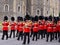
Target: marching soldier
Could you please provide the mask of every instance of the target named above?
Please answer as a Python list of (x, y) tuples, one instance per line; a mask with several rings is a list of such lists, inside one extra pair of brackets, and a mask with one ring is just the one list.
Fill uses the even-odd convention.
[(41, 39), (43, 39), (43, 26), (40, 22), (39, 27), (39, 33), (38, 40), (40, 37), (41, 34)]
[(16, 30), (17, 30), (16, 37), (18, 37), (18, 26), (19, 28), (18, 24), (20, 21), (20, 17), (18, 15), (17, 19), (17, 23)]
[(41, 34), (41, 39), (43, 39), (44, 35), (44, 25), (45, 21), (43, 20), (43, 16), (38, 17), (41, 19), (39, 19), (40, 21), (38, 28), (39, 26), (39, 32), (38, 36), (39, 34), (38, 38), (39, 40)]
[[(35, 26), (33, 28), (33, 40), (32, 38), (33, 42), (35, 37), (36, 37), (36, 41), (37, 41), (38, 35), (37, 36), (38, 32), (38, 28), (39, 27)], [(34, 25), (35, 25), (35, 24), (34, 23)]]
[(53, 25), (53, 40), (55, 38), (57, 41), (57, 27), (55, 22)]
[(59, 43), (60, 41), (60, 18), (58, 22), (57, 23), (57, 27), (58, 33)]
[(3, 28), (2, 29), (3, 31), (2, 40), (4, 40), (4, 36), (6, 35), (6, 41), (8, 38), (8, 26), (9, 24), (7, 15), (6, 17), (5, 15), (4, 20), (2, 24)]
[[(30, 16), (27, 14), (26, 13), (25, 19), (25, 23), (23, 29), (24, 37), (23, 44), (26, 44), (26, 40), (29, 45), (30, 41), (30, 33), (31, 27), (30, 29), (29, 24)], [(28, 38), (27, 39), (27, 37), (28, 37)]]
[(15, 34), (16, 26), (15, 18), (13, 17), (11, 17), (10, 29), (11, 29), (10, 35), (9, 38), (11, 38), (13, 32), (13, 38), (15, 38)]
[(47, 25), (48, 17), (45, 17), (44, 29), (44, 38), (47, 33)]
[(37, 33), (38, 35), (38, 19), (39, 18), (35, 17), (35, 21), (33, 25), (33, 40), (32, 38), (33, 42), (35, 37), (36, 37), (36, 42), (38, 38), (38, 37)]
[[(24, 30), (23, 28), (24, 36), (23, 44), (26, 44), (26, 40), (27, 41), (28, 45), (30, 42), (30, 27), (28, 25), (28, 19), (25, 23)], [(28, 38), (28, 42), (27, 40), (27, 36)]]
[(31, 32), (30, 37), (32, 37), (33, 33), (33, 28), (34, 18), (32, 18), (31, 23)]
[(23, 40), (23, 26), (24, 26), (23, 22), (23, 18), (21, 16), (20, 18), (20, 23), (19, 21), (18, 25), (17, 29), (18, 27), (18, 32), (19, 32), (17, 40), (19, 40), (21, 36), (21, 40)]
[(47, 40), (47, 43), (50, 36), (50, 41), (54, 40), (53, 39), (53, 26), (52, 19), (50, 17), (49, 20), (47, 23), (47, 32), (46, 39), (47, 37), (46, 42)]

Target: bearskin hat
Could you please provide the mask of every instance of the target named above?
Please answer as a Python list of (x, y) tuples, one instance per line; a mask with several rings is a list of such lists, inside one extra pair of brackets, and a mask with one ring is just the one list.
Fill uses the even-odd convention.
[(7, 16), (4, 16), (4, 21), (9, 19), (8, 18)]
[(49, 21), (52, 21), (52, 16), (49, 16)]
[(48, 19), (48, 17), (45, 17), (46, 22)]
[(11, 21), (14, 21), (16, 19), (13, 17), (11, 17)]
[(39, 20), (43, 20), (45, 18), (43, 16), (39, 16)]
[(34, 19), (34, 21), (38, 21), (38, 16), (35, 16)]

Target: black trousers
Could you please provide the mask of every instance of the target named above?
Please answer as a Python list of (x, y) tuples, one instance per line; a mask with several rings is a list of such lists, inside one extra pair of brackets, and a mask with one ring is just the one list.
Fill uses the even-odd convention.
[(59, 33), (59, 43), (60, 41), (60, 31)]
[(20, 36), (22, 41), (23, 39), (23, 31), (19, 32), (19, 34), (17, 40), (20, 40)]
[[(30, 43), (30, 37), (29, 33), (24, 32), (24, 37), (23, 44), (26, 44), (26, 40), (28, 44)], [(28, 38), (27, 39), (27, 37), (28, 37)], [(28, 40), (29, 41), (27, 41), (27, 40)]]
[(41, 31), (39, 29), (38, 33), (38, 37), (36, 38), (40, 39)]
[(4, 36), (6, 35), (6, 41), (8, 38), (8, 31), (5, 31), (3, 30), (2, 40), (4, 40)]
[(53, 40), (56, 39), (57, 41), (57, 32), (54, 32), (53, 35)]
[(41, 39), (43, 39), (44, 35), (44, 30), (41, 30)]
[(31, 29), (31, 33), (30, 37), (32, 37), (33, 33), (33, 29)]
[(57, 33), (58, 35), (58, 39), (59, 37), (59, 31)]
[(53, 37), (53, 33), (51, 32), (47, 32), (46, 39), (47, 43), (49, 39), (50, 36), (50, 41), (52, 41)]
[(47, 33), (46, 29), (44, 30), (43, 31), (43, 36), (45, 39), (45, 36)]
[(11, 38), (13, 32), (13, 38), (15, 38), (15, 30), (11, 30), (9, 38)]
[(36, 37), (36, 42), (38, 38), (38, 35), (37, 37), (38, 32), (33, 32), (33, 40), (32, 38), (33, 42)]
[(17, 38), (19, 33), (17, 29), (16, 36)]

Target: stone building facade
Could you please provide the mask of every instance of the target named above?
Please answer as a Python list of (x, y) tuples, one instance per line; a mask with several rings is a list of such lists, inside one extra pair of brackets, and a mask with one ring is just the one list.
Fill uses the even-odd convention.
[(3, 18), (6, 14), (9, 18), (10, 20), (11, 16), (14, 16), (16, 18), (18, 16), (22, 16), (23, 18), (26, 14), (27, 13), (31, 16), (36, 16), (34, 15), (40, 16), (41, 15), (46, 16), (50, 16), (50, 15), (58, 17), (56, 16), (59, 16), (59, 11), (60, 7), (59, 9), (60, 5), (59, 7), (60, 3), (59, 5), (60, 0), (0, 0), (0, 21), (3, 21)]
[(0, 0), (0, 21), (2, 21), (4, 16), (7, 15), (10, 19), (11, 16), (11, 14), (12, 16), (14, 12), (13, 11), (13, 0)]
[(60, 11), (60, 0), (59, 1), (59, 13)]
[[(50, 16), (51, 15), (56, 17), (59, 16), (59, 0), (32, 0), (31, 13), (31, 15), (37, 15), (40, 16), (38, 15)], [(39, 12), (39, 13), (38, 14), (38, 12)]]

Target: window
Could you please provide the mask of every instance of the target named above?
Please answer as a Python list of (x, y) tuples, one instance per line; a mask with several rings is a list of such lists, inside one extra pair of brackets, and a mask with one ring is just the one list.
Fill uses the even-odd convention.
[(39, 15), (39, 10), (37, 10), (37, 14)]
[(20, 12), (20, 6), (18, 6), (18, 12)]
[(9, 10), (9, 6), (10, 5), (6, 4), (4, 6), (4, 11), (8, 12)]
[(48, 1), (49, 0), (47, 0), (47, 1)]
[(39, 15), (39, 10), (37, 10), (37, 15)]

